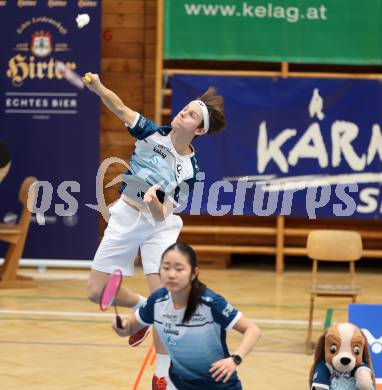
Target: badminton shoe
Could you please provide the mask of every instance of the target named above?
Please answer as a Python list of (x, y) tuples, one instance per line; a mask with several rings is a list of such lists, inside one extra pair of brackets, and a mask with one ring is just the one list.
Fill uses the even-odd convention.
[(165, 377), (158, 377), (155, 375), (154, 374), (152, 381), (152, 390), (166, 390), (167, 388), (167, 382)]
[(135, 347), (141, 344), (150, 332), (151, 328), (150, 326), (147, 326), (135, 333), (130, 336), (128, 342), (131, 347)]

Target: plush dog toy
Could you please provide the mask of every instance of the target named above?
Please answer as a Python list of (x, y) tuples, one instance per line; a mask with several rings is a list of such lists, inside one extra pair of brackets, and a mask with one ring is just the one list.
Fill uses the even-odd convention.
[(310, 390), (374, 390), (376, 386), (366, 337), (358, 327), (350, 323), (341, 323), (327, 329), (320, 338), (315, 351), (314, 363), (310, 373)]

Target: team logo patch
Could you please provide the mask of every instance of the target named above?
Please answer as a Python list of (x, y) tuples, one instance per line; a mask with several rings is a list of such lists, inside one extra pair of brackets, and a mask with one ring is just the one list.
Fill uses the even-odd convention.
[(228, 303), (226, 307), (224, 309), (222, 313), (225, 317), (229, 317), (231, 313), (232, 313), (234, 309), (232, 305)]

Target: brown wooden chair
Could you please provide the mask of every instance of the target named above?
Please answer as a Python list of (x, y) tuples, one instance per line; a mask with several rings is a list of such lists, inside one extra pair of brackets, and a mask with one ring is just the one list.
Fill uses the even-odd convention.
[[(314, 306), (316, 297), (349, 298), (355, 304), (357, 295), (361, 293), (361, 288), (356, 285), (355, 262), (362, 257), (362, 240), (359, 232), (338, 230), (314, 230), (309, 233), (307, 240), (307, 254), (309, 258), (313, 260), (312, 271), (312, 282), (308, 289), (310, 293), (310, 302), (308, 328), (307, 340), (306, 341), (307, 352), (311, 353), (314, 348), (314, 343), (312, 343), (312, 329)], [(318, 261), (327, 262), (349, 262), (349, 273), (344, 280), (344, 284), (320, 284), (317, 282), (322, 281), (318, 274)]]
[(26, 239), (29, 228), (31, 217), (31, 213), (27, 207), (28, 203), (33, 204), (36, 194), (35, 186), (31, 186), (38, 180), (34, 177), (27, 177), (23, 182), (19, 191), (19, 200), (23, 206), (20, 217), (17, 224), (0, 223), (0, 240), (5, 241), (9, 243), (9, 247), (6, 253), (4, 262), (0, 270), (0, 288), (27, 288), (36, 287), (33, 279), (28, 277), (17, 275), (20, 258), (23, 252)]

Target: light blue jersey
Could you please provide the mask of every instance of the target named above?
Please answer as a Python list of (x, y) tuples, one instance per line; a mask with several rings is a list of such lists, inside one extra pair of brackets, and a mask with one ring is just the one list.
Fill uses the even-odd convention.
[[(328, 364), (322, 360), (318, 362), (318, 363), (314, 371), (312, 385), (311, 389), (321, 388), (329, 390), (356, 390), (358, 389), (355, 384), (355, 373), (357, 369), (361, 367), (366, 368), (370, 370), (370, 368), (364, 363), (354, 369), (350, 372), (343, 373), (336, 371)], [(373, 386), (368, 390), (374, 390), (374, 386)]]
[(158, 290), (149, 297), (146, 304), (136, 311), (137, 318), (140, 323), (146, 325), (154, 324), (162, 342), (171, 358), (170, 377), (176, 387), (180, 390), (205, 390), (224, 389), (241, 390), (242, 386), (235, 372), (226, 384), (214, 380), (209, 371), (211, 365), (217, 361), (230, 356), (226, 343), (226, 331), (232, 328), (241, 317), (241, 313), (234, 308), (222, 297), (207, 289), (203, 293), (200, 304), (189, 322), (182, 324), (185, 309), (175, 309), (170, 293), (167, 289), (163, 288)]
[(141, 206), (145, 206), (143, 202), (143, 196), (150, 186), (156, 184), (160, 184), (162, 191), (157, 194), (159, 200), (163, 203), (164, 198), (167, 197), (177, 206), (187, 202), (188, 196), (193, 187), (195, 180), (195, 176), (199, 169), (194, 155), (194, 151), (188, 155), (182, 156), (177, 153), (170, 137), (171, 126), (158, 126), (151, 121), (138, 114), (133, 124), (128, 128), (130, 133), (136, 138), (135, 149), (129, 164), (129, 170), (124, 176), (124, 184), (119, 190)]

